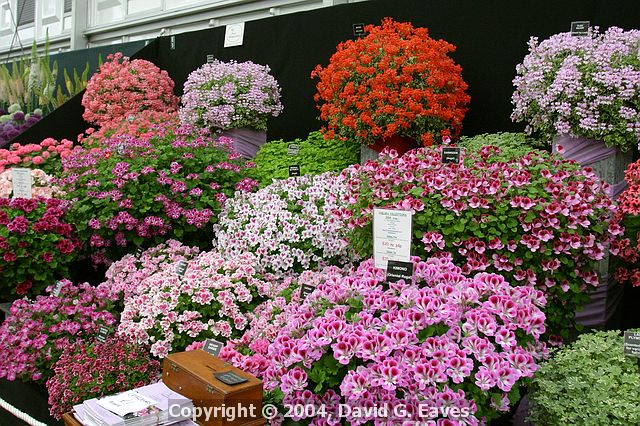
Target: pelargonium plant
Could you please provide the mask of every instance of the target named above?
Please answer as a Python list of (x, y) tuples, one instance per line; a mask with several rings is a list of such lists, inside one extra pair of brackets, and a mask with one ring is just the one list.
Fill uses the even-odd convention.
[(106, 272), (104, 284), (109, 287), (111, 291), (119, 295), (122, 300), (127, 300), (131, 297), (147, 291), (139, 286), (143, 281), (154, 274), (172, 266), (174, 267), (181, 261), (187, 261), (198, 255), (199, 251), (198, 247), (190, 247), (172, 239), (151, 248), (134, 254), (128, 254), (119, 260), (112, 263)]
[(52, 138), (48, 138), (37, 144), (30, 144), (22, 145), (15, 143), (10, 146), (9, 149), (0, 149), (0, 172), (12, 167), (25, 168), (37, 168), (42, 170), (51, 175), (57, 175), (62, 167), (60, 158), (70, 153), (73, 147), (73, 142), (65, 139), (58, 141)]
[(369, 145), (396, 135), (412, 138), (420, 145), (429, 146), (447, 136), (458, 137), (470, 98), (466, 92), (468, 86), (462, 78), (460, 66), (448, 55), (455, 50), (455, 46), (443, 40), (436, 40), (429, 37), (427, 28), (414, 28), (411, 23), (396, 22), (390, 18), (385, 18), (379, 26), (369, 25), (365, 27), (366, 36), (341, 43), (325, 68), (318, 65), (312, 73), (312, 77), (318, 77), (316, 100), (321, 113), (320, 118), (328, 122), (326, 133), (327, 138), (337, 137)]
[(544, 152), (532, 152), (520, 158), (494, 162), (491, 156), (500, 154), (500, 148), (488, 147), (468, 153), (463, 164), (442, 164), (440, 149), (417, 149), (399, 158), (392, 155), (378, 162), (368, 161), (365, 166), (345, 170), (349, 205), (342, 211), (351, 229), (349, 240), (363, 257), (372, 255), (372, 219), (374, 207), (408, 210), (413, 213), (413, 234), (412, 253), (424, 259), (434, 254), (449, 252), (465, 274), (470, 275), (480, 272), (499, 273), (515, 285), (531, 285), (543, 291), (548, 301), (545, 311), (549, 333), (566, 337), (574, 322), (574, 314), (589, 298), (588, 291), (599, 284), (597, 262), (605, 257), (608, 243), (621, 233), (620, 227), (609, 222), (616, 208), (605, 192), (602, 183), (593, 172)]
[[(64, 194), (57, 185), (52, 184), (52, 177), (48, 175), (43, 171), (39, 169), (31, 169), (30, 172), (32, 180), (32, 198), (60, 198)], [(9, 198), (13, 192), (13, 169), (8, 169), (3, 172), (0, 172), (0, 198)]]
[(614, 276), (617, 282), (622, 283), (630, 282), (635, 287), (640, 286), (640, 269), (637, 262), (640, 256), (640, 161), (630, 164), (625, 173), (625, 179), (628, 186), (618, 199), (618, 208), (615, 220), (624, 228), (624, 236), (613, 242), (610, 251), (614, 255), (617, 262), (616, 268)]
[(227, 130), (233, 128), (247, 128), (265, 131), (268, 118), (277, 116), (284, 110), (280, 100), (280, 88), (276, 80), (270, 73), (270, 67), (249, 61), (240, 63), (235, 61), (225, 62), (215, 60), (211, 63), (205, 64), (191, 73), (184, 85), (184, 93), (182, 97), (182, 106), (179, 112), (181, 122), (200, 128)]
[(100, 147), (79, 147), (63, 160), (64, 171), (59, 181), (68, 199), (75, 201), (69, 213), (76, 226), (81, 240), (87, 241), (95, 263), (107, 263), (138, 247), (150, 247), (172, 238), (187, 241), (195, 245), (208, 246), (212, 238), (212, 226), (227, 198), (236, 192), (253, 189), (258, 183), (245, 177), (245, 171), (253, 165), (244, 162), (231, 146), (232, 140), (228, 138), (213, 139), (209, 137), (192, 134), (190, 129), (183, 127), (175, 128), (169, 123), (165, 128), (157, 128), (152, 137), (136, 138), (129, 135), (116, 135), (102, 142)]
[(46, 383), (49, 398), (50, 412), (53, 417), (60, 420), (63, 414), (72, 411), (74, 405), (79, 404), (86, 400), (129, 390), (144, 386), (155, 380), (161, 372), (160, 363), (150, 357), (148, 349), (142, 346), (129, 343), (122, 339), (110, 337), (104, 342), (100, 342), (90, 339), (76, 341), (69, 346), (56, 362), (53, 367), (53, 375)]
[(140, 59), (131, 60), (120, 52), (107, 56), (107, 61), (102, 64), (99, 69), (88, 81), (82, 103), (85, 108), (83, 118), (90, 123), (100, 125), (114, 121), (119, 121), (139, 112), (147, 110), (162, 112), (171, 112), (176, 110), (179, 100), (173, 93), (174, 83), (167, 73), (148, 61)]
[[(545, 303), (544, 293), (529, 286), (512, 286), (498, 274), (480, 273), (471, 278), (463, 275), (447, 256), (420, 261), (416, 257), (414, 276), (410, 282), (385, 283), (385, 271), (376, 269), (372, 260), (362, 263), (355, 274), (319, 286), (288, 320), (268, 350), (268, 357), (273, 361), (263, 376), (264, 388), (287, 406), (302, 403), (318, 408), (307, 412), (294, 411), (292, 421), (305, 420), (313, 425), (340, 425), (342, 420), (354, 425), (369, 424), (379, 425), (421, 422), (425, 424), (477, 425), (495, 417), (519, 399), (519, 389), (537, 370), (539, 360), (546, 355), (546, 346), (538, 340), (545, 331), (543, 307)], [(388, 412), (353, 410), (357, 407), (380, 407), (389, 406)], [(342, 419), (335, 415), (339, 408), (346, 417)], [(405, 407), (401, 412), (391, 407)]]
[(117, 335), (134, 342), (150, 345), (151, 354), (162, 359), (174, 351), (184, 350), (191, 343), (209, 338), (229, 339), (237, 336), (248, 324), (247, 313), (252, 311), (261, 301), (276, 295), (282, 290), (281, 285), (274, 281), (265, 281), (256, 275), (257, 260), (250, 252), (230, 260), (215, 252), (204, 252), (187, 263), (184, 274), (180, 275), (177, 264), (168, 264), (158, 272), (143, 280), (138, 287), (139, 292), (126, 300)]
[(68, 276), (70, 263), (77, 258), (80, 242), (76, 236), (74, 228), (67, 215), (69, 205), (66, 201), (52, 198), (14, 199), (0, 198), (0, 293), (4, 298), (13, 295), (40, 294), (45, 287), (55, 280)]
[(17, 378), (43, 383), (54, 374), (53, 366), (63, 353), (67, 351), (75, 341), (94, 337), (100, 325), (113, 326), (116, 322), (112, 309), (116, 298), (106, 286), (93, 287), (87, 283), (75, 285), (67, 280), (63, 280), (58, 297), (53, 294), (54, 286), (47, 287), (49, 295), (37, 296), (35, 300), (21, 299), (12, 303), (10, 313), (0, 327), (0, 346), (3, 356), (0, 360), (0, 377), (12, 381)]
[(345, 224), (333, 214), (340, 206), (340, 199), (346, 196), (345, 185), (341, 178), (330, 172), (315, 176), (304, 176), (278, 181), (254, 193), (238, 194), (228, 201), (214, 229), (217, 240), (217, 248), (225, 256), (231, 257), (247, 252), (255, 254), (258, 259), (260, 271), (282, 275), (288, 272), (300, 272), (330, 264), (343, 264), (349, 262), (353, 257), (345, 237)]
[[(322, 284), (333, 282), (336, 286), (340, 279), (354, 272), (354, 268), (340, 268), (336, 266), (330, 266), (321, 270), (313, 271), (306, 271), (298, 275), (286, 277), (283, 284), (284, 289), (279, 295), (260, 304), (252, 312), (248, 313), (249, 324), (242, 336), (236, 339), (228, 340), (226, 345), (221, 351), (219, 357), (240, 369), (261, 378), (271, 363), (268, 353), (269, 348), (279, 333), (289, 322), (289, 318), (295, 317), (299, 308), (304, 301), (302, 290), (303, 285), (315, 288)], [(195, 345), (193, 349), (200, 348)]]
[(625, 150), (636, 145), (640, 139), (640, 63), (638, 59), (638, 46), (640, 42), (640, 30), (625, 31), (617, 27), (612, 27), (602, 33), (594, 26), (588, 36), (573, 36), (569, 33), (556, 34), (541, 42), (534, 36), (529, 41), (529, 52), (517, 69), (517, 75), (514, 80), (515, 90), (512, 99), (514, 110), (511, 116), (512, 120), (527, 122), (527, 132), (536, 132), (549, 139), (558, 134), (600, 140), (609, 146), (615, 146)]

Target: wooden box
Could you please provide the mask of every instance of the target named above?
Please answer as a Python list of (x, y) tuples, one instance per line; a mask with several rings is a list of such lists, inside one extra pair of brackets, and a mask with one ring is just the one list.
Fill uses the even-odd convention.
[(82, 424), (74, 417), (73, 413), (69, 412), (70, 413), (66, 413), (61, 417), (64, 422), (65, 426), (82, 426)]
[[(213, 411), (214, 416), (200, 416), (195, 420), (202, 426), (256, 426), (266, 424), (262, 415), (262, 382), (257, 378), (230, 365), (202, 350), (170, 354), (163, 361), (163, 381), (168, 388), (192, 400), (195, 407)], [(217, 379), (214, 373), (232, 372), (241, 377), (248, 380), (240, 384), (228, 385)], [(231, 410), (235, 418), (231, 418)]]

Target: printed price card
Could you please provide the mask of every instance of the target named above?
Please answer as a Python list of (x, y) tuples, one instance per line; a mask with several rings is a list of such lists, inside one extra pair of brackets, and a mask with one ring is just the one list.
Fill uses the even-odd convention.
[(32, 199), (32, 178), (30, 169), (20, 168), (12, 168), (13, 198), (21, 198)]
[(386, 269), (388, 260), (394, 260), (404, 262), (410, 262), (412, 227), (412, 211), (388, 209), (374, 208), (373, 230), (374, 236), (374, 259), (376, 268)]

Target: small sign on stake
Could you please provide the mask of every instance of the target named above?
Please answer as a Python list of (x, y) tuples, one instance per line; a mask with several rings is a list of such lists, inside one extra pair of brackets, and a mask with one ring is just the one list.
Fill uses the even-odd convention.
[(140, 246), (136, 251), (136, 255), (135, 253), (136, 258), (140, 258), (143, 252), (142, 246), (141, 248)]
[(287, 154), (293, 156), (298, 155), (299, 151), (299, 145), (297, 144), (289, 144), (288, 147)]
[(217, 379), (226, 384), (231, 386), (246, 382), (249, 380), (242, 377), (233, 372), (229, 371), (227, 372), (215, 373), (214, 375)]
[(365, 35), (365, 24), (363, 23), (355, 23), (352, 25), (353, 29), (353, 35), (357, 37), (361, 37)]
[(61, 291), (64, 285), (64, 283), (63, 282), (58, 280), (57, 282), (56, 280), (56, 284), (52, 292), (52, 295), (55, 297), (59, 297)]
[(101, 343), (105, 343), (107, 340), (108, 336), (110, 332), (109, 328), (108, 328), (102, 324), (98, 329), (96, 337), (96, 340)]
[(454, 147), (442, 146), (441, 151), (442, 164), (459, 164), (461, 157), (461, 147)]
[(624, 331), (624, 355), (640, 358), (640, 332)]
[(316, 287), (313, 286), (308, 284), (303, 284), (301, 287), (301, 299), (304, 300), (311, 294), (315, 291)]
[(300, 175), (300, 166), (298, 165), (292, 165), (290, 166), (289, 167), (289, 177), (299, 177)]
[(206, 62), (209, 64), (213, 63), (215, 58), (213, 54), (207, 54), (206, 58)]
[(585, 36), (589, 35), (590, 23), (590, 21), (575, 21), (571, 22), (571, 35), (574, 36)]
[(405, 262), (393, 260), (388, 260), (387, 264), (386, 277), (386, 282), (392, 283), (396, 282), (402, 279), (406, 282), (410, 282), (413, 276), (414, 266), (412, 262)]
[(223, 343), (217, 341), (213, 339), (207, 339), (204, 344), (203, 349), (206, 352), (216, 357), (218, 356), (221, 350), (224, 346)]
[(183, 276), (187, 268), (187, 262), (184, 260), (180, 260), (182, 261), (179, 261), (176, 267), (176, 272), (179, 276)]

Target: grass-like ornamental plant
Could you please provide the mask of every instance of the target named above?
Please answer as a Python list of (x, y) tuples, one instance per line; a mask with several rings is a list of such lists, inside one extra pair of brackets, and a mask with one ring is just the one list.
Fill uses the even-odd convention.
[(589, 298), (589, 290), (599, 284), (596, 262), (604, 258), (608, 244), (621, 230), (617, 225), (610, 228), (609, 223), (615, 208), (595, 173), (544, 152), (532, 152), (520, 158), (494, 163), (492, 156), (501, 154), (498, 147), (485, 147), (479, 151), (467, 153), (464, 164), (442, 164), (440, 149), (418, 149), (398, 158), (384, 158), (379, 162), (370, 161), (362, 167), (347, 169), (344, 173), (347, 184), (348, 202), (343, 212), (351, 230), (347, 238), (361, 256), (372, 255), (372, 226), (373, 206), (413, 211), (413, 236), (412, 253), (424, 259), (441, 252), (451, 253), (464, 274), (472, 275), (479, 272), (497, 272), (514, 285), (530, 285), (543, 291), (549, 300), (545, 310), (549, 332), (567, 337), (567, 333), (574, 323), (574, 314)]
[(321, 119), (327, 121), (326, 135), (330, 138), (336, 137), (368, 144), (397, 135), (412, 138), (420, 145), (429, 146), (447, 136), (458, 137), (470, 98), (466, 92), (468, 86), (461, 77), (462, 68), (448, 55), (455, 50), (455, 46), (443, 40), (436, 40), (429, 37), (427, 28), (414, 28), (411, 23), (400, 23), (386, 17), (379, 26), (369, 25), (365, 26), (366, 36), (340, 43), (326, 67), (318, 65), (311, 76), (318, 78), (316, 100), (319, 105)]
[(529, 52), (517, 69), (517, 75), (514, 80), (515, 90), (512, 99), (514, 110), (511, 116), (513, 120), (527, 122), (527, 132), (535, 132), (549, 139), (558, 134), (600, 140), (609, 146), (616, 146), (626, 150), (638, 144), (640, 137), (640, 61), (638, 57), (638, 47), (640, 43), (640, 30), (625, 31), (617, 27), (611, 27), (603, 33), (596, 27), (591, 29), (589, 35), (577, 37), (567, 32), (554, 35), (540, 43), (535, 36), (529, 40)]
[(172, 238), (185, 241), (204, 247), (211, 244), (213, 224), (226, 200), (237, 191), (252, 189), (256, 182), (246, 178), (245, 171), (252, 165), (244, 162), (231, 147), (232, 139), (224, 138), (215, 139), (194, 134), (186, 127), (176, 128), (170, 124), (158, 127), (150, 137), (135, 137), (128, 135), (115, 135), (102, 142), (99, 147), (79, 147), (63, 161), (64, 169), (60, 181), (68, 199), (75, 202), (68, 215), (77, 226), (79, 237), (88, 244), (95, 261), (99, 263), (116, 259), (138, 247), (150, 247)]
[(529, 397), (531, 406), (530, 415), (535, 424), (541, 426), (586, 425), (594, 426), (629, 425), (640, 425), (640, 407), (637, 402), (640, 398), (640, 374), (636, 358), (625, 356), (623, 352), (623, 340), (618, 331), (600, 331), (579, 336), (575, 342), (556, 351), (551, 359), (541, 365), (534, 378)]
[(104, 342), (99, 342), (90, 338), (78, 341), (70, 345), (53, 366), (54, 375), (47, 381), (46, 385), (49, 396), (50, 414), (59, 421), (63, 414), (72, 411), (74, 405), (79, 404), (86, 400), (129, 390), (144, 386), (155, 380), (161, 372), (160, 363), (150, 357), (148, 349), (143, 346), (132, 344), (121, 339), (111, 337)]
[[(310, 133), (305, 139), (296, 139), (292, 141), (277, 140), (268, 142), (260, 147), (256, 156), (252, 161), (257, 165), (251, 172), (251, 176), (263, 186), (269, 185), (276, 179), (285, 179), (289, 177), (289, 166), (297, 164), (300, 168), (300, 173), (304, 175), (309, 174), (320, 174), (326, 172), (339, 172), (350, 165), (358, 163), (360, 158), (360, 145), (353, 142), (344, 142), (336, 139), (326, 140), (318, 130)], [(297, 145), (297, 155), (296, 148), (289, 150), (290, 145)]]

